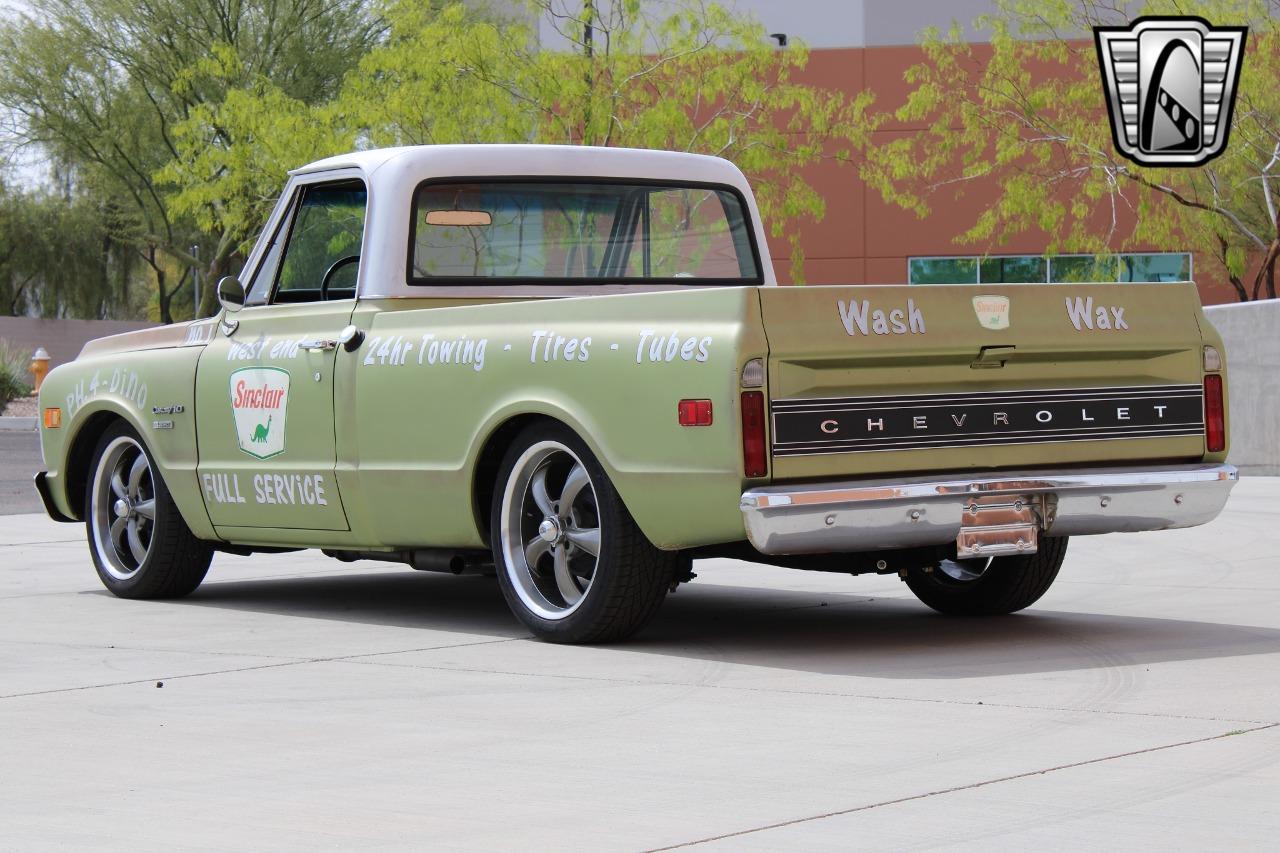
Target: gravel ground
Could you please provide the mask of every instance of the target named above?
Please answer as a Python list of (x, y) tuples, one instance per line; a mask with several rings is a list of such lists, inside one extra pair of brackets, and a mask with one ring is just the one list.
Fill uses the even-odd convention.
[(38, 398), (33, 395), (28, 397), (20, 398), (10, 401), (3, 411), (0, 416), (17, 417), (36, 417), (38, 410)]

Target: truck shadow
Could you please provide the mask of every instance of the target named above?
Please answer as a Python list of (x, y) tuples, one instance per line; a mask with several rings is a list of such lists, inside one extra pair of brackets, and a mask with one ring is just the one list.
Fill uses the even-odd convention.
[(669, 654), (689, 654), (701, 646), (721, 661), (826, 674), (899, 679), (953, 679), (1094, 669), (1280, 652), (1280, 630), (1240, 625), (1138, 616), (1057, 611), (1036, 606), (1015, 615), (975, 619), (953, 618), (934, 613), (905, 592), (902, 597), (796, 596), (788, 608), (786, 597), (760, 597), (754, 589), (719, 587), (712, 592), (668, 602), (655, 624), (630, 644), (631, 648)]
[[(1013, 616), (970, 620), (938, 616), (904, 593), (887, 597), (694, 583), (669, 598), (654, 623), (618, 650), (827, 674), (900, 679), (950, 679), (1105, 668), (1280, 652), (1280, 630), (1233, 624), (1033, 608)], [(508, 612), (495, 579), (398, 572), (356, 573), (350, 575), (211, 582), (180, 603), (184, 606), (209, 607), (508, 638), (529, 636)], [(573, 656), (558, 656), (563, 647), (547, 646), (546, 657), (572, 666)]]

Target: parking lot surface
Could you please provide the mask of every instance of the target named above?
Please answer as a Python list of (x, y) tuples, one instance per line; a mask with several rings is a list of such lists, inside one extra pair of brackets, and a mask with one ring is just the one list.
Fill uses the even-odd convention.
[(851, 578), (719, 561), (698, 562), (699, 579), (669, 598), (656, 622), (633, 642), (613, 647), (561, 647), (531, 641), (506, 610), (493, 579), (424, 574), (368, 562), (345, 567), (316, 553), (216, 558), (207, 582), (192, 597), (176, 602), (128, 602), (107, 595), (92, 572), (80, 528), (25, 514), (0, 519), (0, 847), (15, 850), (648, 850), (673, 847), (712, 851), (998, 849), (1275, 849), (1280, 817), (1280, 479), (1242, 480), (1221, 519), (1202, 529), (1075, 539), (1058, 582), (1035, 608), (1008, 618), (972, 622), (933, 615), (894, 577)]
[(43, 511), (40, 500), (34, 489), (32, 479), (34, 474), (42, 468), (39, 437), (35, 431), (14, 431), (0, 430), (0, 515), (20, 513), (38, 513)]

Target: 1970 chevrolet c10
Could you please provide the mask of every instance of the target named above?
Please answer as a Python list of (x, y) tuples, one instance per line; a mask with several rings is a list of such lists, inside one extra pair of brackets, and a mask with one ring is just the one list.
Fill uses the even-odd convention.
[(1190, 283), (777, 287), (751, 188), (738, 168), (721, 159), (669, 152), (542, 146), (433, 146), (360, 152), (317, 162), (293, 172), (239, 279), (223, 279), (218, 317), (97, 340), (47, 378), (40, 395), (44, 463), (36, 484), (52, 518), (83, 522), (101, 582), (123, 598), (181, 597), (200, 585), (215, 550), (241, 554), (315, 547), (340, 560), (387, 559), (426, 569), (495, 572), (509, 606), (537, 637), (566, 642), (617, 640), (641, 628), (698, 557), (725, 556), (819, 571), (897, 573), (924, 603), (947, 614), (1002, 614), (1028, 607), (1057, 576), (1069, 536), (1194, 526), (1216, 517), (1238, 475), (1226, 462), (1227, 432), (1222, 346)]

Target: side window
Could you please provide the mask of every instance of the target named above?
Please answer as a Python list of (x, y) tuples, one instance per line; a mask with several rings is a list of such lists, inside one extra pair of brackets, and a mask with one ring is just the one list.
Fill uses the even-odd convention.
[(295, 198), (277, 225), (261, 261), (256, 269), (253, 280), (247, 287), (246, 306), (264, 305), (268, 300), (278, 267), (284, 243), (297, 206)]
[[(273, 301), (277, 303), (354, 298), (364, 227), (367, 193), (361, 182), (350, 182), (305, 187), (284, 246)], [(266, 270), (270, 257), (262, 266)]]

